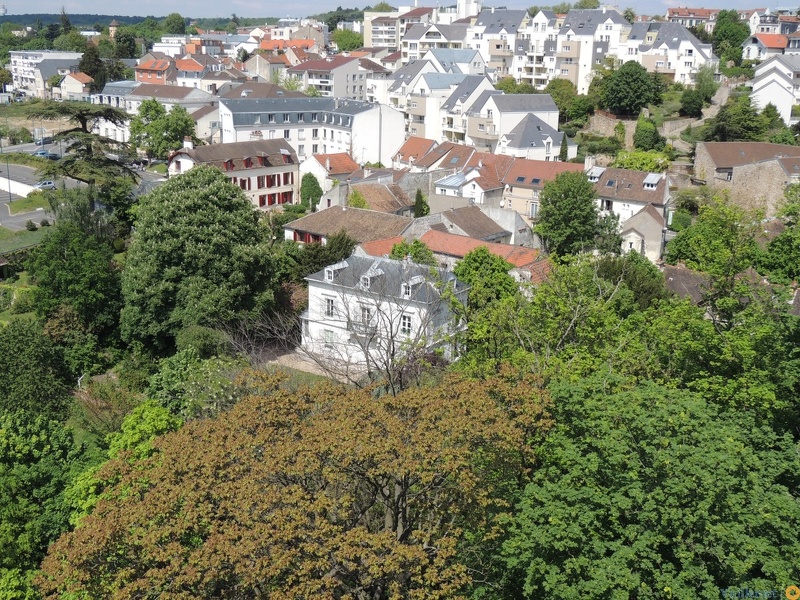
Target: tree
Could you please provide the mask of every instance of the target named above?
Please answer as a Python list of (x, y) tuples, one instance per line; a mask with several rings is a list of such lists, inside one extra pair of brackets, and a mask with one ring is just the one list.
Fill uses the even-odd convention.
[(636, 20), (636, 14), (633, 8), (629, 7), (626, 7), (623, 12), (624, 17), (629, 23), (633, 24)]
[(703, 93), (696, 89), (685, 89), (681, 96), (681, 102), (680, 113), (683, 115), (693, 117), (698, 117), (702, 116), (702, 111), (704, 104), (704, 100)]
[(60, 29), (61, 35), (65, 35), (69, 33), (73, 30), (73, 27), (68, 16), (65, 11), (64, 7), (62, 7), (60, 18)]
[(357, 190), (353, 190), (349, 195), (347, 201), (347, 205), (352, 208), (369, 209), (366, 199), (362, 193)]
[(487, 565), (475, 557), (491, 556), (517, 479), (534, 456), (528, 440), (537, 439), (546, 427), (546, 397), (531, 378), (512, 383), (497, 377), (483, 383), (450, 377), (440, 386), (376, 398), (368, 392), (330, 385), (291, 393), (279, 377), (252, 373), (249, 384), (253, 392), (221, 418), (193, 422), (154, 441), (154, 454), (133, 464), (124, 460), (113, 461), (98, 474), (118, 481), (77, 528), (52, 545), (37, 582), (45, 598), (85, 595), (104, 597), (137, 594), (134, 590), (158, 590), (161, 595), (225, 596), (232, 590), (243, 599), (276, 594), (286, 598), (335, 597), (370, 598), (393, 597), (461, 598), (473, 579), (485, 578)]
[(567, 172), (558, 175), (546, 184), (540, 196), (540, 208), (534, 231), (541, 239), (547, 252), (557, 256), (582, 252), (593, 248), (598, 230), (598, 211), (594, 201), (596, 195), (593, 186), (583, 173)]
[(660, 135), (654, 122), (650, 119), (646, 119), (640, 116), (637, 123), (633, 139), (634, 147), (640, 150), (647, 151), (653, 150), (660, 151), (664, 148), (666, 141), (664, 137)]
[(390, 5), (387, 2), (383, 1), (377, 4), (369, 10), (372, 12), (392, 12), (396, 10), (396, 8)]
[(303, 205), (307, 207), (310, 211), (314, 211), (323, 193), (323, 191), (316, 177), (312, 173), (307, 173), (302, 176), (300, 191), (300, 195)]
[(508, 567), (507, 579), (513, 589), (505, 597), (544, 597), (558, 599), (582, 597), (662, 597), (716, 599), (725, 588), (782, 589), (795, 580), (800, 546), (792, 531), (800, 516), (793, 487), (798, 475), (798, 461), (790, 436), (779, 436), (748, 414), (724, 414), (693, 394), (648, 384), (629, 386), (610, 377), (597, 376), (579, 385), (563, 383), (553, 388), (556, 426), (543, 444), (538, 467), (514, 518), (504, 549)]
[(787, 284), (800, 278), (800, 201), (800, 184), (791, 184), (785, 188), (784, 194), (786, 201), (779, 214), (785, 228), (782, 232), (768, 243), (766, 251), (760, 259), (760, 265), (769, 273), (770, 281)]
[(409, 257), (413, 263), (432, 266), (436, 266), (436, 260), (432, 251), (421, 241), (416, 239), (411, 242), (403, 241), (394, 245), (388, 257), (395, 260), (402, 260)]
[(74, 468), (79, 461), (82, 449), (75, 445), (71, 431), (60, 422), (41, 415), (35, 416), (21, 412), (0, 411), (0, 431), (3, 437), (0, 441), (0, 543), (3, 549), (0, 553), (0, 593), (6, 598), (32, 598), (37, 596), (29, 582), (51, 543), (68, 528), (68, 508), (64, 499), (64, 493)]
[(724, 61), (732, 61), (737, 65), (741, 62), (742, 52), (742, 44), (750, 34), (749, 26), (740, 20), (738, 12), (734, 9), (728, 9), (719, 11), (713, 33), (713, 47), (714, 53)]
[(138, 54), (134, 33), (127, 29), (121, 29), (116, 32), (114, 39), (114, 57), (118, 59), (129, 59), (136, 58)]
[(68, 305), (74, 310), (82, 325), (101, 337), (115, 330), (121, 304), (119, 273), (113, 262), (113, 251), (108, 241), (86, 233), (75, 223), (70, 221), (60, 222), (55, 227), (50, 229), (42, 243), (32, 251), (26, 267), (36, 284), (35, 295), (37, 316), (49, 319), (62, 305)]
[(622, 151), (617, 153), (613, 165), (614, 167), (641, 171), (656, 172), (664, 172), (669, 166), (670, 162), (669, 158), (665, 153), (652, 151)]
[(499, 256), (491, 253), (487, 247), (481, 246), (466, 254), (463, 259), (458, 262), (453, 270), (458, 279), (470, 286), (469, 299), (468, 305), (469, 309), (477, 309), (517, 293), (518, 287), (515, 281), (508, 273), (512, 265)]
[(351, 255), (357, 243), (342, 230), (334, 235), (329, 236), (325, 245), (318, 243), (304, 244), (293, 258), (290, 270), (295, 281), (301, 282), (308, 276), (321, 270), (325, 267), (344, 260)]
[(568, 137), (566, 133), (562, 134), (562, 139), (559, 152), (559, 158), (558, 156), (559, 161), (563, 162), (567, 161), (569, 156), (568, 151)]
[(175, 35), (183, 35), (186, 31), (186, 24), (184, 18), (178, 13), (173, 12), (168, 15), (161, 24), (165, 33)]
[(544, 92), (551, 95), (559, 111), (560, 119), (562, 122), (566, 120), (568, 110), (577, 97), (577, 90), (572, 82), (567, 79), (557, 78), (551, 80), (546, 87)]
[(57, 138), (65, 143), (66, 149), (60, 161), (49, 161), (41, 170), (46, 177), (70, 177), (94, 186), (102, 186), (124, 178), (135, 180), (137, 175), (128, 167), (108, 155), (118, 150), (123, 144), (93, 133), (98, 124), (105, 121), (120, 126), (126, 123), (130, 117), (124, 111), (107, 106), (82, 102), (48, 102), (32, 103), (26, 107), (26, 115), (31, 119), (62, 120), (72, 122), (75, 126), (58, 134)]
[(164, 159), (168, 157), (169, 153), (182, 147), (184, 138), (188, 136), (195, 140), (195, 123), (184, 107), (174, 105), (168, 113), (163, 105), (156, 99), (148, 99), (140, 104), (137, 114), (131, 121), (130, 127), (131, 135), (131, 143), (134, 148), (144, 149), (149, 157)]
[(87, 44), (83, 56), (78, 65), (79, 71), (92, 77), (94, 81), (90, 85), (92, 92), (96, 93), (102, 90), (105, 85), (106, 77), (105, 65), (100, 57), (97, 47), (92, 44)]
[(653, 79), (644, 67), (633, 60), (625, 63), (617, 70), (612, 73), (605, 87), (604, 102), (608, 109), (616, 113), (630, 115), (638, 115), (642, 108), (651, 103), (660, 104), (660, 99), (657, 95)]
[(29, 414), (42, 414), (54, 419), (59, 419), (64, 416), (67, 404), (67, 375), (62, 355), (49, 338), (45, 336), (40, 324), (36, 321), (15, 319), (0, 329), (0, 353), (4, 358), (3, 367), (0, 371), (0, 411), (23, 411)]
[(423, 194), (421, 189), (417, 189), (415, 197), (414, 209), (414, 217), (417, 218), (423, 217), (428, 215), (430, 211), (430, 208), (424, 195)]
[(85, 52), (88, 46), (86, 39), (80, 32), (73, 29), (67, 33), (58, 36), (53, 42), (53, 49), (61, 51), (78, 52)]
[(337, 29), (331, 36), (332, 39), (336, 44), (340, 51), (348, 51), (357, 49), (363, 47), (364, 43), (363, 39), (363, 35), (349, 30)]
[(272, 278), (275, 267), (267, 248), (262, 245), (262, 233), (252, 206), (239, 188), (232, 184), (219, 169), (200, 166), (170, 181), (139, 199), (135, 232), (122, 277), (124, 305), (120, 318), (123, 338), (130, 343), (141, 342), (147, 351), (156, 354), (165, 353), (174, 346), (175, 337), (183, 328), (194, 325), (212, 326), (234, 320), (248, 313), (258, 313), (272, 306)]
[(694, 89), (702, 95), (703, 102), (710, 103), (719, 86), (719, 84), (716, 80), (716, 76), (713, 68), (707, 65), (704, 65), (698, 69), (695, 75)]

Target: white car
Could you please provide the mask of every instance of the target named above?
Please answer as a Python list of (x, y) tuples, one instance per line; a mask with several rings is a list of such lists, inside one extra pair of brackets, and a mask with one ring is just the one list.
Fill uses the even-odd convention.
[(55, 190), (56, 186), (54, 182), (50, 180), (45, 180), (37, 183), (34, 188), (38, 190)]

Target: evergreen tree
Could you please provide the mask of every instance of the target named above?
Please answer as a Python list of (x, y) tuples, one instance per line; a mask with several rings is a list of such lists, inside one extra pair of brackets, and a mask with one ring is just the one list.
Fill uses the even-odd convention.
[(415, 218), (423, 217), (428, 215), (430, 211), (430, 208), (421, 190), (422, 189), (417, 189), (415, 198), (414, 209), (414, 214)]

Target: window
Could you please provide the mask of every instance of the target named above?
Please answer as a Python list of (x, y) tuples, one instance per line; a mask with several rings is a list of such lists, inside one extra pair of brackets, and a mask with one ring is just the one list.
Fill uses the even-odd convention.
[(404, 335), (410, 335), (412, 326), (412, 317), (404, 313), (401, 317), (400, 326), (400, 333)]
[(408, 283), (403, 283), (402, 286), (402, 294), (403, 298), (410, 298), (411, 294), (411, 285)]
[(733, 172), (732, 171), (728, 171), (726, 175), (726, 180), (728, 181), (732, 181)]
[(288, 113), (283, 113), (284, 123), (289, 123), (290, 121), (290, 117)]
[(317, 113), (311, 113), (312, 121), (312, 122), (316, 122), (318, 121), (318, 117)]
[(269, 114), (268, 117), (268, 122), (271, 123), (275, 123), (275, 115), (273, 114)]
[(566, 75), (568, 74), (568, 70), (566, 69), (561, 69), (561, 73), (562, 75)]
[(317, 128), (313, 129), (312, 130), (312, 139), (318, 139), (319, 135), (319, 129), (315, 129)]
[(257, 187), (258, 189), (262, 189), (266, 187), (266, 176), (260, 175), (262, 176), (257, 176)]
[(303, 123), (304, 121), (304, 113), (299, 113), (298, 116), (298, 122)]
[(285, 140), (290, 138), (290, 130), (284, 130), (283, 136)]
[(533, 219), (537, 217), (538, 213), (539, 204), (536, 202), (530, 202), (529, 205), (528, 210), (528, 214), (529, 218)]
[(335, 340), (335, 335), (333, 331), (325, 329), (327, 330), (323, 330), (323, 334), (324, 346), (326, 348), (332, 348)]
[(305, 146), (303, 145), (299, 145), (298, 148), (298, 154), (301, 155), (305, 155)]
[(334, 299), (330, 298), (325, 298), (325, 317), (333, 317), (335, 314), (335, 304)]
[(365, 306), (361, 306), (361, 324), (366, 326), (370, 324), (371, 318), (371, 309)]
[(549, 141), (548, 140), (545, 144), (545, 150), (546, 154), (549, 154), (551, 151), (551, 142)]
[(313, 154), (317, 154), (319, 150), (318, 149), (318, 144), (313, 144), (312, 147), (312, 152)]
[(565, 45), (562, 47), (562, 51), (565, 52), (569, 52), (571, 48), (570, 46)]

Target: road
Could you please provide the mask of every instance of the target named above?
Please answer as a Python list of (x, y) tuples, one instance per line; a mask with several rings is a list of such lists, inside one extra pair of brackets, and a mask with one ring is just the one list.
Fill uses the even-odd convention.
[[(52, 220), (52, 215), (42, 210), (12, 215), (8, 203), (20, 198), (28, 191), (25, 186), (33, 186), (42, 179), (34, 168), (5, 162), (0, 153), (0, 226), (16, 231), (24, 229), (28, 220), (32, 220), (38, 224), (44, 217)], [(156, 173), (144, 171), (137, 173), (144, 185), (144, 190), (148, 190), (159, 183), (165, 181), (164, 177)], [(34, 144), (24, 144), (16, 146), (4, 147), (3, 151), (31, 153), (42, 147)], [(86, 185), (71, 178), (62, 178), (55, 183), (59, 186), (63, 185), (68, 188), (80, 187)], [(47, 144), (43, 148), (50, 152), (60, 153), (58, 144)]]

